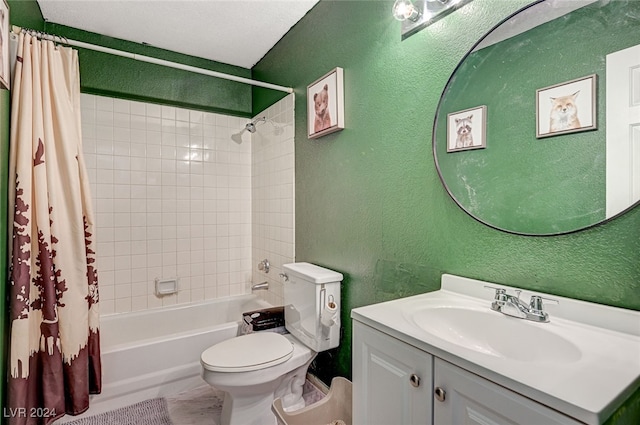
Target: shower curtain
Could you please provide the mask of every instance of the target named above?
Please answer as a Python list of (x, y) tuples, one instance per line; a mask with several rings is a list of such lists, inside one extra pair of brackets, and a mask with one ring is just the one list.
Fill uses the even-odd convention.
[(65, 413), (78, 414), (89, 408), (89, 393), (99, 393), (101, 389), (97, 272), (95, 268), (93, 213), (81, 141), (79, 70), (77, 51), (59, 46), (50, 41), (41, 41), (27, 34), (20, 34), (12, 97), (10, 158), (9, 217), (12, 234), (10, 244), (10, 336), (8, 405), (4, 412), (11, 424), (48, 424)]

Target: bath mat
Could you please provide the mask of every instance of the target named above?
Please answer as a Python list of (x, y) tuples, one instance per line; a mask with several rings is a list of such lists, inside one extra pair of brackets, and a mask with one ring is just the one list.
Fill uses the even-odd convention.
[(131, 405), (96, 415), (69, 422), (65, 425), (173, 425), (168, 412), (167, 403), (164, 398), (156, 398)]

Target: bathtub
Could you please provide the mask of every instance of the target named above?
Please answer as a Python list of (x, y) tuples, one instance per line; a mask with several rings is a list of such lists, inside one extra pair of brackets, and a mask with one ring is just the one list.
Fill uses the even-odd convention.
[[(174, 395), (206, 384), (201, 378), (200, 354), (207, 348), (216, 343), (238, 335), (243, 312), (269, 307), (268, 303), (253, 295), (241, 295), (192, 304), (177, 305), (138, 312), (104, 315), (100, 323), (103, 384), (101, 394), (91, 396), (90, 409), (82, 417), (99, 413), (156, 397)], [(67, 415), (55, 423), (63, 423), (80, 417)]]

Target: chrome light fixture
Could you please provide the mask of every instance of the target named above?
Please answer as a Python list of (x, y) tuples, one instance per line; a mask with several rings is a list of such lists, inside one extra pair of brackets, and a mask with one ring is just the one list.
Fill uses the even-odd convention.
[(393, 6), (392, 10), (394, 18), (400, 21), (408, 20), (412, 22), (417, 22), (421, 15), (421, 13), (411, 0), (396, 0)]
[(403, 40), (414, 34), (444, 17), (473, 0), (396, 0), (393, 6), (392, 12), (394, 17), (402, 22), (402, 28), (401, 32)]

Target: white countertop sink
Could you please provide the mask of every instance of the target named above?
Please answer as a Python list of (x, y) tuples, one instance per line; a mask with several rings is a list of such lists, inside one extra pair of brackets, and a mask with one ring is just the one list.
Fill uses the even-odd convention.
[(580, 359), (582, 355), (580, 347), (558, 333), (537, 323), (520, 320), (489, 310), (486, 306), (480, 307), (474, 303), (462, 303), (446, 306), (427, 304), (405, 317), (434, 338), (439, 338), (466, 349), (501, 358), (525, 362), (574, 362)]
[[(532, 294), (558, 299), (559, 304), (545, 304), (544, 308), (549, 314), (550, 322), (542, 323), (516, 318), (490, 309), (495, 291), (484, 288), (485, 282), (449, 275), (442, 275), (442, 290), (420, 295), (353, 309), (351, 315), (353, 319), (369, 325), (434, 355), (457, 365), (588, 424), (601, 424), (640, 386), (640, 312), (523, 290), (520, 298), (527, 301)], [(515, 288), (491, 283), (495, 287), (504, 288), (513, 295)]]

